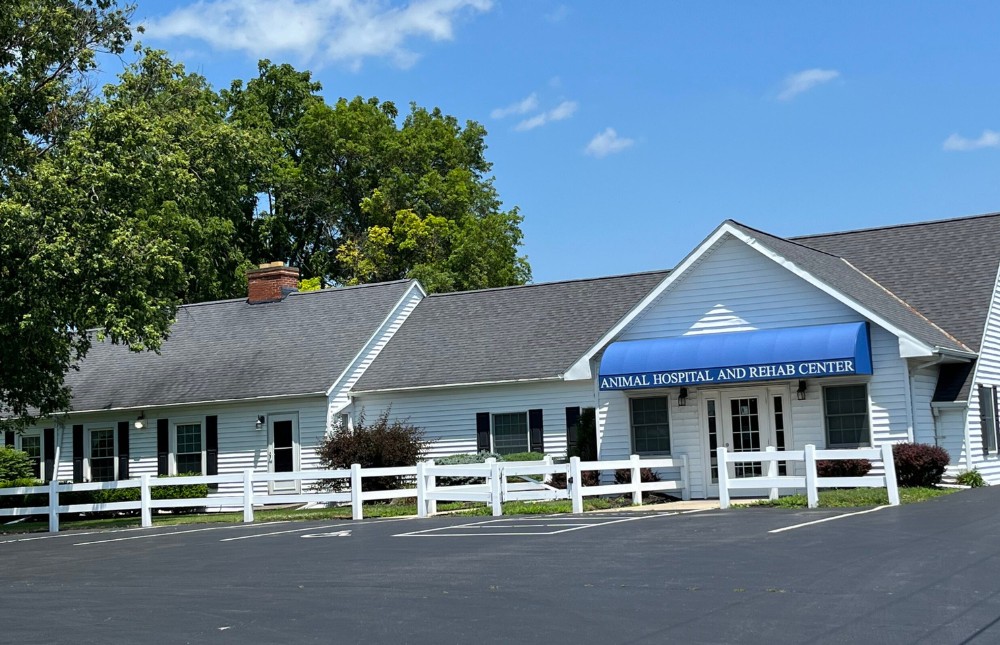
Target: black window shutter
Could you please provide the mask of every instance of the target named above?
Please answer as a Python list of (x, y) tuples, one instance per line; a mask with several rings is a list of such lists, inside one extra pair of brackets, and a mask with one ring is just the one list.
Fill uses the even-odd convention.
[(218, 424), (217, 415), (206, 416), (206, 475), (214, 475), (218, 474)]
[(567, 456), (572, 456), (576, 454), (578, 435), (578, 427), (580, 416), (580, 407), (565, 407), (566, 423), (566, 432)]
[(84, 429), (83, 425), (73, 425), (72, 429), (73, 437), (73, 482), (83, 482), (83, 476), (84, 442)]
[(15, 445), (15, 431), (5, 431), (4, 436), (4, 446), (13, 448)]
[(543, 409), (534, 409), (529, 411), (528, 415), (529, 421), (529, 437), (530, 443), (529, 450), (532, 452), (544, 453), (543, 423)]
[(123, 421), (117, 423), (118, 445), (118, 480), (124, 480), (129, 478), (129, 422)]
[(487, 412), (481, 412), (476, 414), (477, 439), (477, 451), (490, 451), (491, 446), (490, 441), (490, 414)]
[(157, 419), (157, 469), (158, 475), (169, 475), (169, 426), (168, 419)]
[(45, 428), (43, 431), (43, 451), (44, 471), (41, 475), (46, 482), (56, 478), (55, 461), (55, 437), (54, 428)]

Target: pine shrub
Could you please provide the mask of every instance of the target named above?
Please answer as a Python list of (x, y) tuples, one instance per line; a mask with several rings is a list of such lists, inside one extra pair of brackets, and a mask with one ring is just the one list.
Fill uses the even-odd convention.
[(893, 455), (898, 482), (900, 486), (909, 487), (927, 487), (934, 486), (940, 483), (950, 459), (948, 453), (941, 447), (924, 444), (903, 443), (893, 445)]
[[(397, 467), (414, 466), (424, 453), (427, 443), (422, 430), (403, 420), (388, 421), (390, 411), (386, 410), (372, 424), (366, 424), (363, 410), (353, 429), (339, 428), (322, 440), (316, 450), (320, 464), (327, 469), (346, 469), (356, 462), (363, 468)], [(408, 479), (400, 476), (386, 477), (364, 477), (362, 483), (362, 490), (382, 490), (403, 488)], [(349, 481), (344, 479), (326, 480), (320, 487), (324, 489), (338, 491), (349, 487)]]
[[(505, 459), (498, 454), (487, 451), (481, 451), (473, 454), (460, 454), (450, 455), (435, 459), (435, 465), (465, 465), (485, 463), (487, 459), (494, 458), (499, 462)], [(436, 481), (438, 486), (453, 486), (477, 484), (482, 484), (486, 480), (483, 478), (469, 477), (461, 476), (463, 477), (438, 477)]]

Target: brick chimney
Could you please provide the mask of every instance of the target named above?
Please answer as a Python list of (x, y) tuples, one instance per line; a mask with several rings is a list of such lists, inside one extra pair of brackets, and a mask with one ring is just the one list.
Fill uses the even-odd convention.
[(297, 291), (299, 276), (299, 269), (295, 267), (286, 267), (283, 262), (273, 262), (259, 265), (259, 268), (248, 271), (248, 304), (254, 304), (276, 302), (283, 300), (288, 293)]

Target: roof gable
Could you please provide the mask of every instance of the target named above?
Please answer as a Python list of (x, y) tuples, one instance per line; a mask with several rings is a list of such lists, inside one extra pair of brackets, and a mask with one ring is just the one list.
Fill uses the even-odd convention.
[(96, 342), (78, 369), (67, 374), (66, 383), (73, 390), (72, 411), (148, 407), (216, 401), (315, 394), (323, 396), (409, 290), (419, 286), (413, 280), (385, 283), (303, 293), (292, 293), (280, 302), (250, 305), (243, 299), (182, 306), (160, 353), (139, 353), (105, 342)]

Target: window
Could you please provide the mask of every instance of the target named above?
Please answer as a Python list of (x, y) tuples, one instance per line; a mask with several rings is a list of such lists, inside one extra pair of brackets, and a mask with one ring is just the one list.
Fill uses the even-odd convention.
[(526, 412), (518, 412), (516, 413), (493, 414), (493, 451), (501, 455), (529, 452), (528, 416)]
[(189, 473), (204, 474), (204, 448), (205, 444), (201, 423), (194, 422), (192, 423), (179, 423), (175, 425), (174, 466), (174, 474), (185, 474)]
[(832, 448), (856, 448), (870, 445), (867, 385), (852, 385), (825, 387), (823, 391), (824, 403), (824, 415), (827, 437), (827, 447)]
[(40, 435), (24, 435), (20, 437), (20, 450), (27, 454), (32, 461), (33, 469), (33, 476), (38, 479), (42, 479), (42, 447)]
[(654, 453), (670, 453), (670, 440), (668, 406), (668, 397), (656, 397), (654, 398), (630, 398), (632, 442), (633, 449), (636, 454)]
[(984, 454), (992, 453), (997, 451), (998, 413), (997, 408), (997, 390), (996, 386), (979, 385), (979, 406), (983, 448)]
[(90, 429), (88, 446), (89, 450), (88, 457), (89, 481), (95, 482), (114, 481), (117, 477), (117, 467), (115, 433), (112, 428)]

